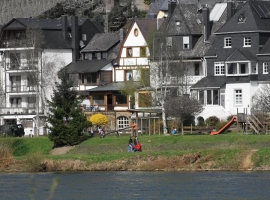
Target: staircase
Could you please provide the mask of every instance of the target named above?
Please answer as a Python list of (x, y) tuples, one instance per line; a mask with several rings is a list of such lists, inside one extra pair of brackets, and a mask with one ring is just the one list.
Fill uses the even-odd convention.
[(247, 125), (249, 125), (251, 129), (253, 129), (256, 134), (262, 133), (266, 134), (267, 132), (264, 126), (263, 125), (258, 119), (255, 115), (249, 115), (247, 118)]

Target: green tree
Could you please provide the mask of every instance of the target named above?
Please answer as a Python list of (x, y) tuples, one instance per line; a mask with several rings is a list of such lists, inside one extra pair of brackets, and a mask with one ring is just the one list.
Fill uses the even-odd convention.
[(151, 0), (144, 0), (144, 2), (146, 5), (150, 5), (151, 4)]
[(49, 111), (48, 125), (50, 130), (49, 139), (54, 142), (54, 147), (69, 145), (75, 145), (81, 143), (87, 137), (82, 133), (83, 129), (88, 127), (92, 125), (83, 114), (82, 109), (80, 105), (80, 101), (77, 97), (77, 91), (72, 88), (72, 84), (67, 73), (64, 69), (59, 72), (60, 83), (56, 83), (56, 89), (54, 90), (52, 100), (48, 101), (49, 107)]

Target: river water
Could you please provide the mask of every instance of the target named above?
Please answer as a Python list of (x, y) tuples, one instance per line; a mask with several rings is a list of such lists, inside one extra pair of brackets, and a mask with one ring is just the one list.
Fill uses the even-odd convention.
[[(51, 199), (60, 200), (99, 199), (109, 200), (116, 199), (126, 200), (129, 199), (151, 199), (166, 200), (183, 199), (191, 200), (195, 199), (204, 200), (218, 199), (216, 200), (228, 199), (233, 200), (270, 199), (270, 172), (87, 172), (83, 173), (39, 173), (35, 174), (27, 173), (20, 173), (0, 174), (0, 200), (13, 200), (36, 199), (40, 200)], [(54, 192), (51, 188), (54, 182), (58, 182)]]

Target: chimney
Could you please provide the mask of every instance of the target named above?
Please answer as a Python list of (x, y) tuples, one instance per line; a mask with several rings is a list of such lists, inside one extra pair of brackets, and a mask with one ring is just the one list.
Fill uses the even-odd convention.
[(209, 9), (206, 7), (202, 9), (203, 19), (203, 27), (204, 41), (207, 41), (209, 39), (210, 33), (210, 26), (209, 13)]
[(174, 11), (175, 7), (176, 9), (177, 4), (178, 3), (174, 0), (169, 1), (171, 0), (169, 0), (168, 3), (168, 16), (172, 16), (171, 15)]
[(67, 40), (68, 36), (68, 27), (67, 16), (66, 15), (62, 15), (61, 17), (62, 25), (62, 32), (64, 40)]
[(125, 36), (125, 29), (121, 28), (120, 31), (120, 42), (122, 42), (124, 40)]
[(228, 2), (227, 3), (227, 22), (234, 14), (234, 2), (230, 1)]
[(72, 62), (76, 62), (79, 58), (79, 41), (78, 24), (78, 18), (77, 16), (73, 16), (71, 20), (72, 20), (72, 28), (71, 26), (72, 30)]

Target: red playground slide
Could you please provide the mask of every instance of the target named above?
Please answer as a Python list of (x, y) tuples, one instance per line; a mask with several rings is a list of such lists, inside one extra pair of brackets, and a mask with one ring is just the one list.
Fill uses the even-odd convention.
[(237, 121), (237, 116), (233, 116), (231, 120), (226, 124), (218, 131), (215, 131), (211, 132), (210, 136), (211, 135), (216, 135), (221, 133), (231, 126), (233, 123)]

